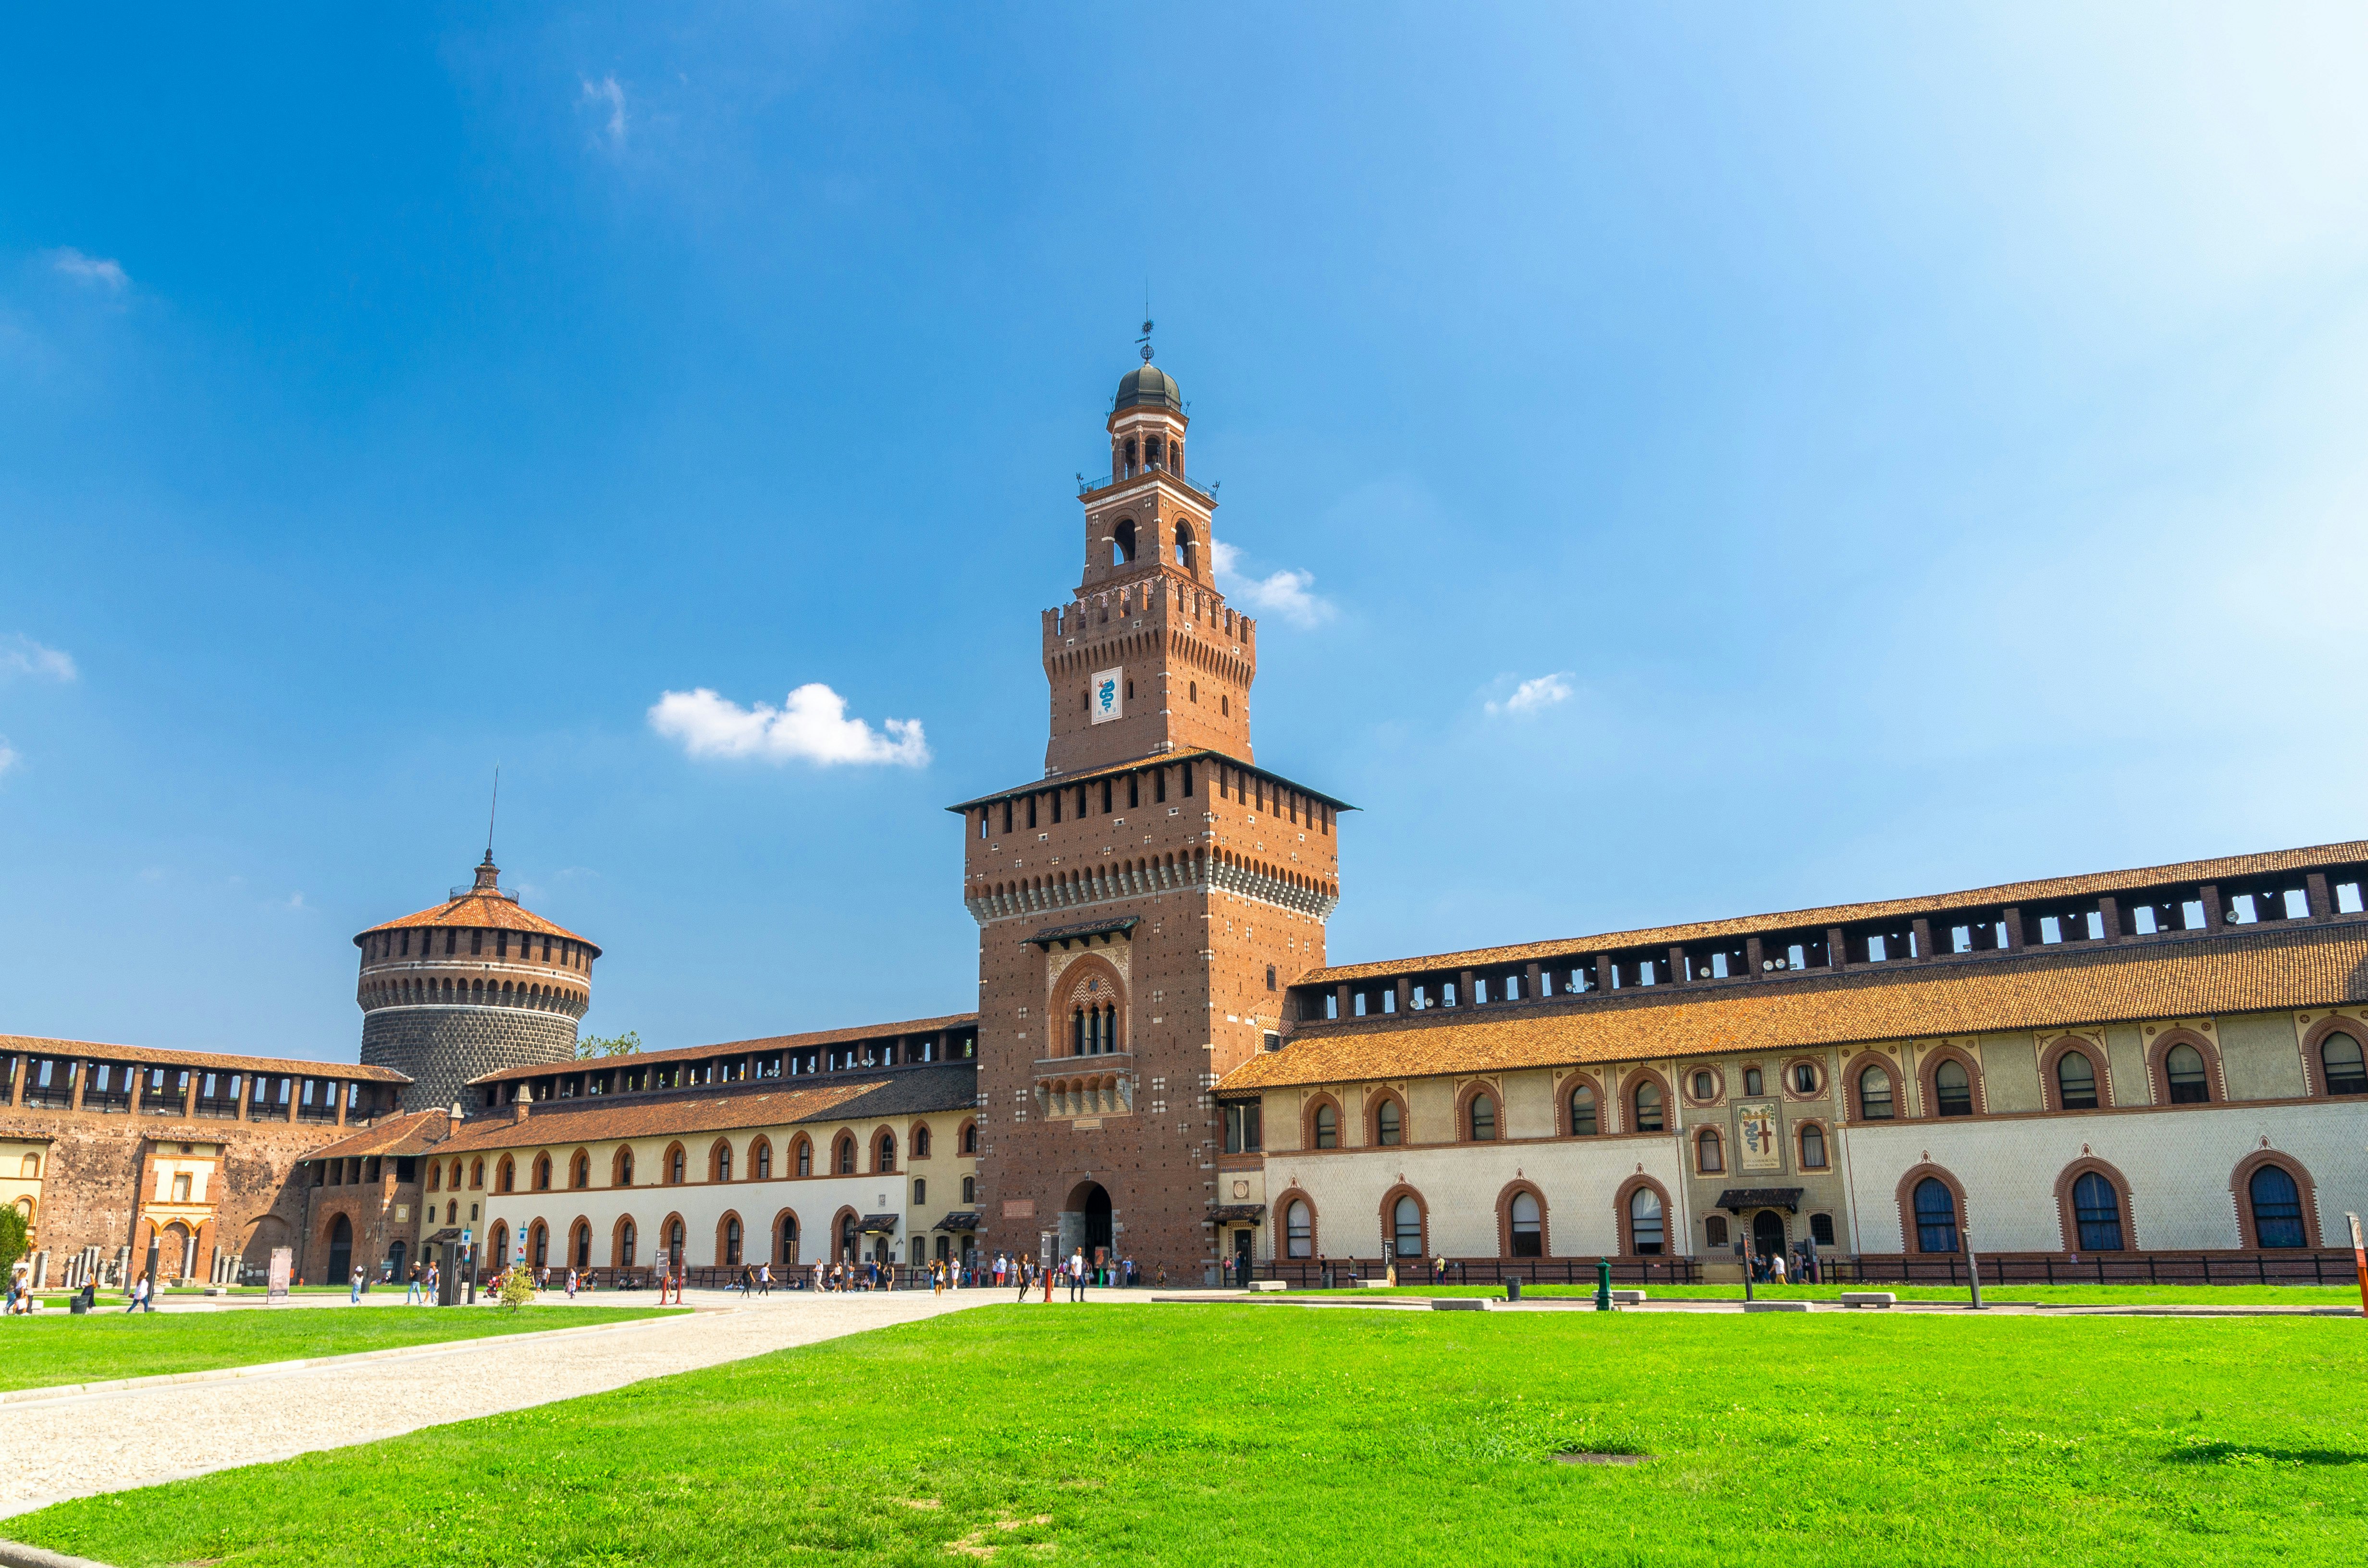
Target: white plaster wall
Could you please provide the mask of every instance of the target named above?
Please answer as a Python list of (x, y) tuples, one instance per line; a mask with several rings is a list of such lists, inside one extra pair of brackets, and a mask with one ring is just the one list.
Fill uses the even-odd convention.
[[(1315, 1250), (1333, 1258), (1376, 1256), (1381, 1246), (1381, 1205), (1383, 1195), (1402, 1181), (1420, 1193), (1429, 1213), (1428, 1249), (1452, 1256), (1495, 1256), (1499, 1252), (1496, 1201), (1505, 1187), (1518, 1178), (1534, 1182), (1545, 1198), (1548, 1252), (1554, 1256), (1617, 1254), (1622, 1243), (1612, 1203), (1618, 1187), (1640, 1171), (1658, 1181), (1670, 1199), (1667, 1218), (1671, 1253), (1681, 1254), (1690, 1245), (1675, 1146), (1667, 1136), (1610, 1137), (1531, 1143), (1496, 1142), (1435, 1147), (1282, 1152), (1268, 1157), (1266, 1190), (1274, 1203), (1296, 1186), (1316, 1207)], [(1270, 1256), (1282, 1221), (1277, 1213), (1261, 1239), (1262, 1256)]]
[(2231, 1249), (2242, 1244), (2230, 1177), (2238, 1163), (2265, 1146), (2292, 1154), (2317, 1184), (2323, 1245), (2349, 1244), (2341, 1215), (2368, 1208), (2368, 1104), (2324, 1101), (2167, 1109), (2157, 1114), (2049, 1117), (2004, 1121), (1974, 1119), (1855, 1125), (1842, 1131), (1857, 1237), (1853, 1251), (1881, 1254), (1906, 1251), (1895, 1190), (1906, 1171), (1930, 1158), (1963, 1184), (1977, 1251), (2062, 1251), (2065, 1243), (2054, 1193), (2057, 1176), (2086, 1151), (2119, 1169), (2130, 1181), (2135, 1247), (2149, 1250)]

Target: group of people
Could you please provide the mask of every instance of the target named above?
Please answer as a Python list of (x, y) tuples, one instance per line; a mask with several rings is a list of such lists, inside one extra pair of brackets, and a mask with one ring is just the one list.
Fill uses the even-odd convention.
[(1821, 1264), (1814, 1242), (1804, 1242), (1793, 1246), (1789, 1252), (1754, 1253), (1748, 1261), (1753, 1282), (1782, 1285), (1786, 1283), (1811, 1284), (1823, 1282)]

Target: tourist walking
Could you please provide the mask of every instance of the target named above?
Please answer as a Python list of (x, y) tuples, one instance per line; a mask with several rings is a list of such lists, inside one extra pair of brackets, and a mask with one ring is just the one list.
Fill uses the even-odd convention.
[(759, 1267), (757, 1278), (758, 1282), (758, 1295), (768, 1298), (770, 1286), (772, 1282), (769, 1270), (769, 1261)]
[(1787, 1282), (1787, 1266), (1785, 1254), (1781, 1251), (1772, 1254), (1768, 1262), (1772, 1283), (1781, 1286)]
[(440, 1306), (440, 1269), (438, 1265), (431, 1262), (427, 1269), (424, 1283), (426, 1304), (432, 1306)]
[(1012, 1268), (1011, 1273), (1018, 1278), (1018, 1301), (1024, 1302), (1028, 1292), (1029, 1283), (1027, 1267), (1023, 1260)]
[(406, 1294), (404, 1302), (406, 1306), (420, 1304), (422, 1295), (421, 1283), (421, 1271), (416, 1264), (407, 1271)]
[(1086, 1299), (1086, 1274), (1087, 1267), (1081, 1249), (1074, 1251), (1069, 1266), (1070, 1301), (1080, 1302)]
[(572, 1301), (576, 1294), (577, 1278), (575, 1269), (572, 1267), (565, 1271), (564, 1289), (567, 1298)]
[(350, 1285), (349, 1304), (358, 1304), (363, 1289), (364, 1274), (362, 1268), (357, 1267), (352, 1272)]
[(141, 1311), (148, 1297), (150, 1287), (148, 1278), (144, 1273), (127, 1293), (127, 1306), (125, 1310), (127, 1315)]

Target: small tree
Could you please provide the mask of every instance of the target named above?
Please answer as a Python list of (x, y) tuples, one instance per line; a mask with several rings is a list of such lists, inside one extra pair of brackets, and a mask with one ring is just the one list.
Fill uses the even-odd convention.
[(586, 1036), (579, 1038), (575, 1052), (577, 1060), (638, 1054), (643, 1047), (636, 1031), (629, 1031), (617, 1037)]
[(497, 1300), (504, 1308), (514, 1311), (532, 1302), (537, 1293), (530, 1271), (524, 1263), (515, 1265), (501, 1277), (497, 1288)]
[(5, 1279), (15, 1264), (28, 1249), (28, 1229), (23, 1214), (13, 1207), (0, 1207), (0, 1279)]

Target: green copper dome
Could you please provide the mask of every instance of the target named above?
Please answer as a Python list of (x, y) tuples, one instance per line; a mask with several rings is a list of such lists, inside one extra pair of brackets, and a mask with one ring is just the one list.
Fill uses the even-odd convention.
[(1175, 380), (1155, 365), (1147, 362), (1122, 378), (1116, 399), (1116, 411), (1143, 406), (1163, 407), (1180, 415), (1184, 411), (1180, 390)]

